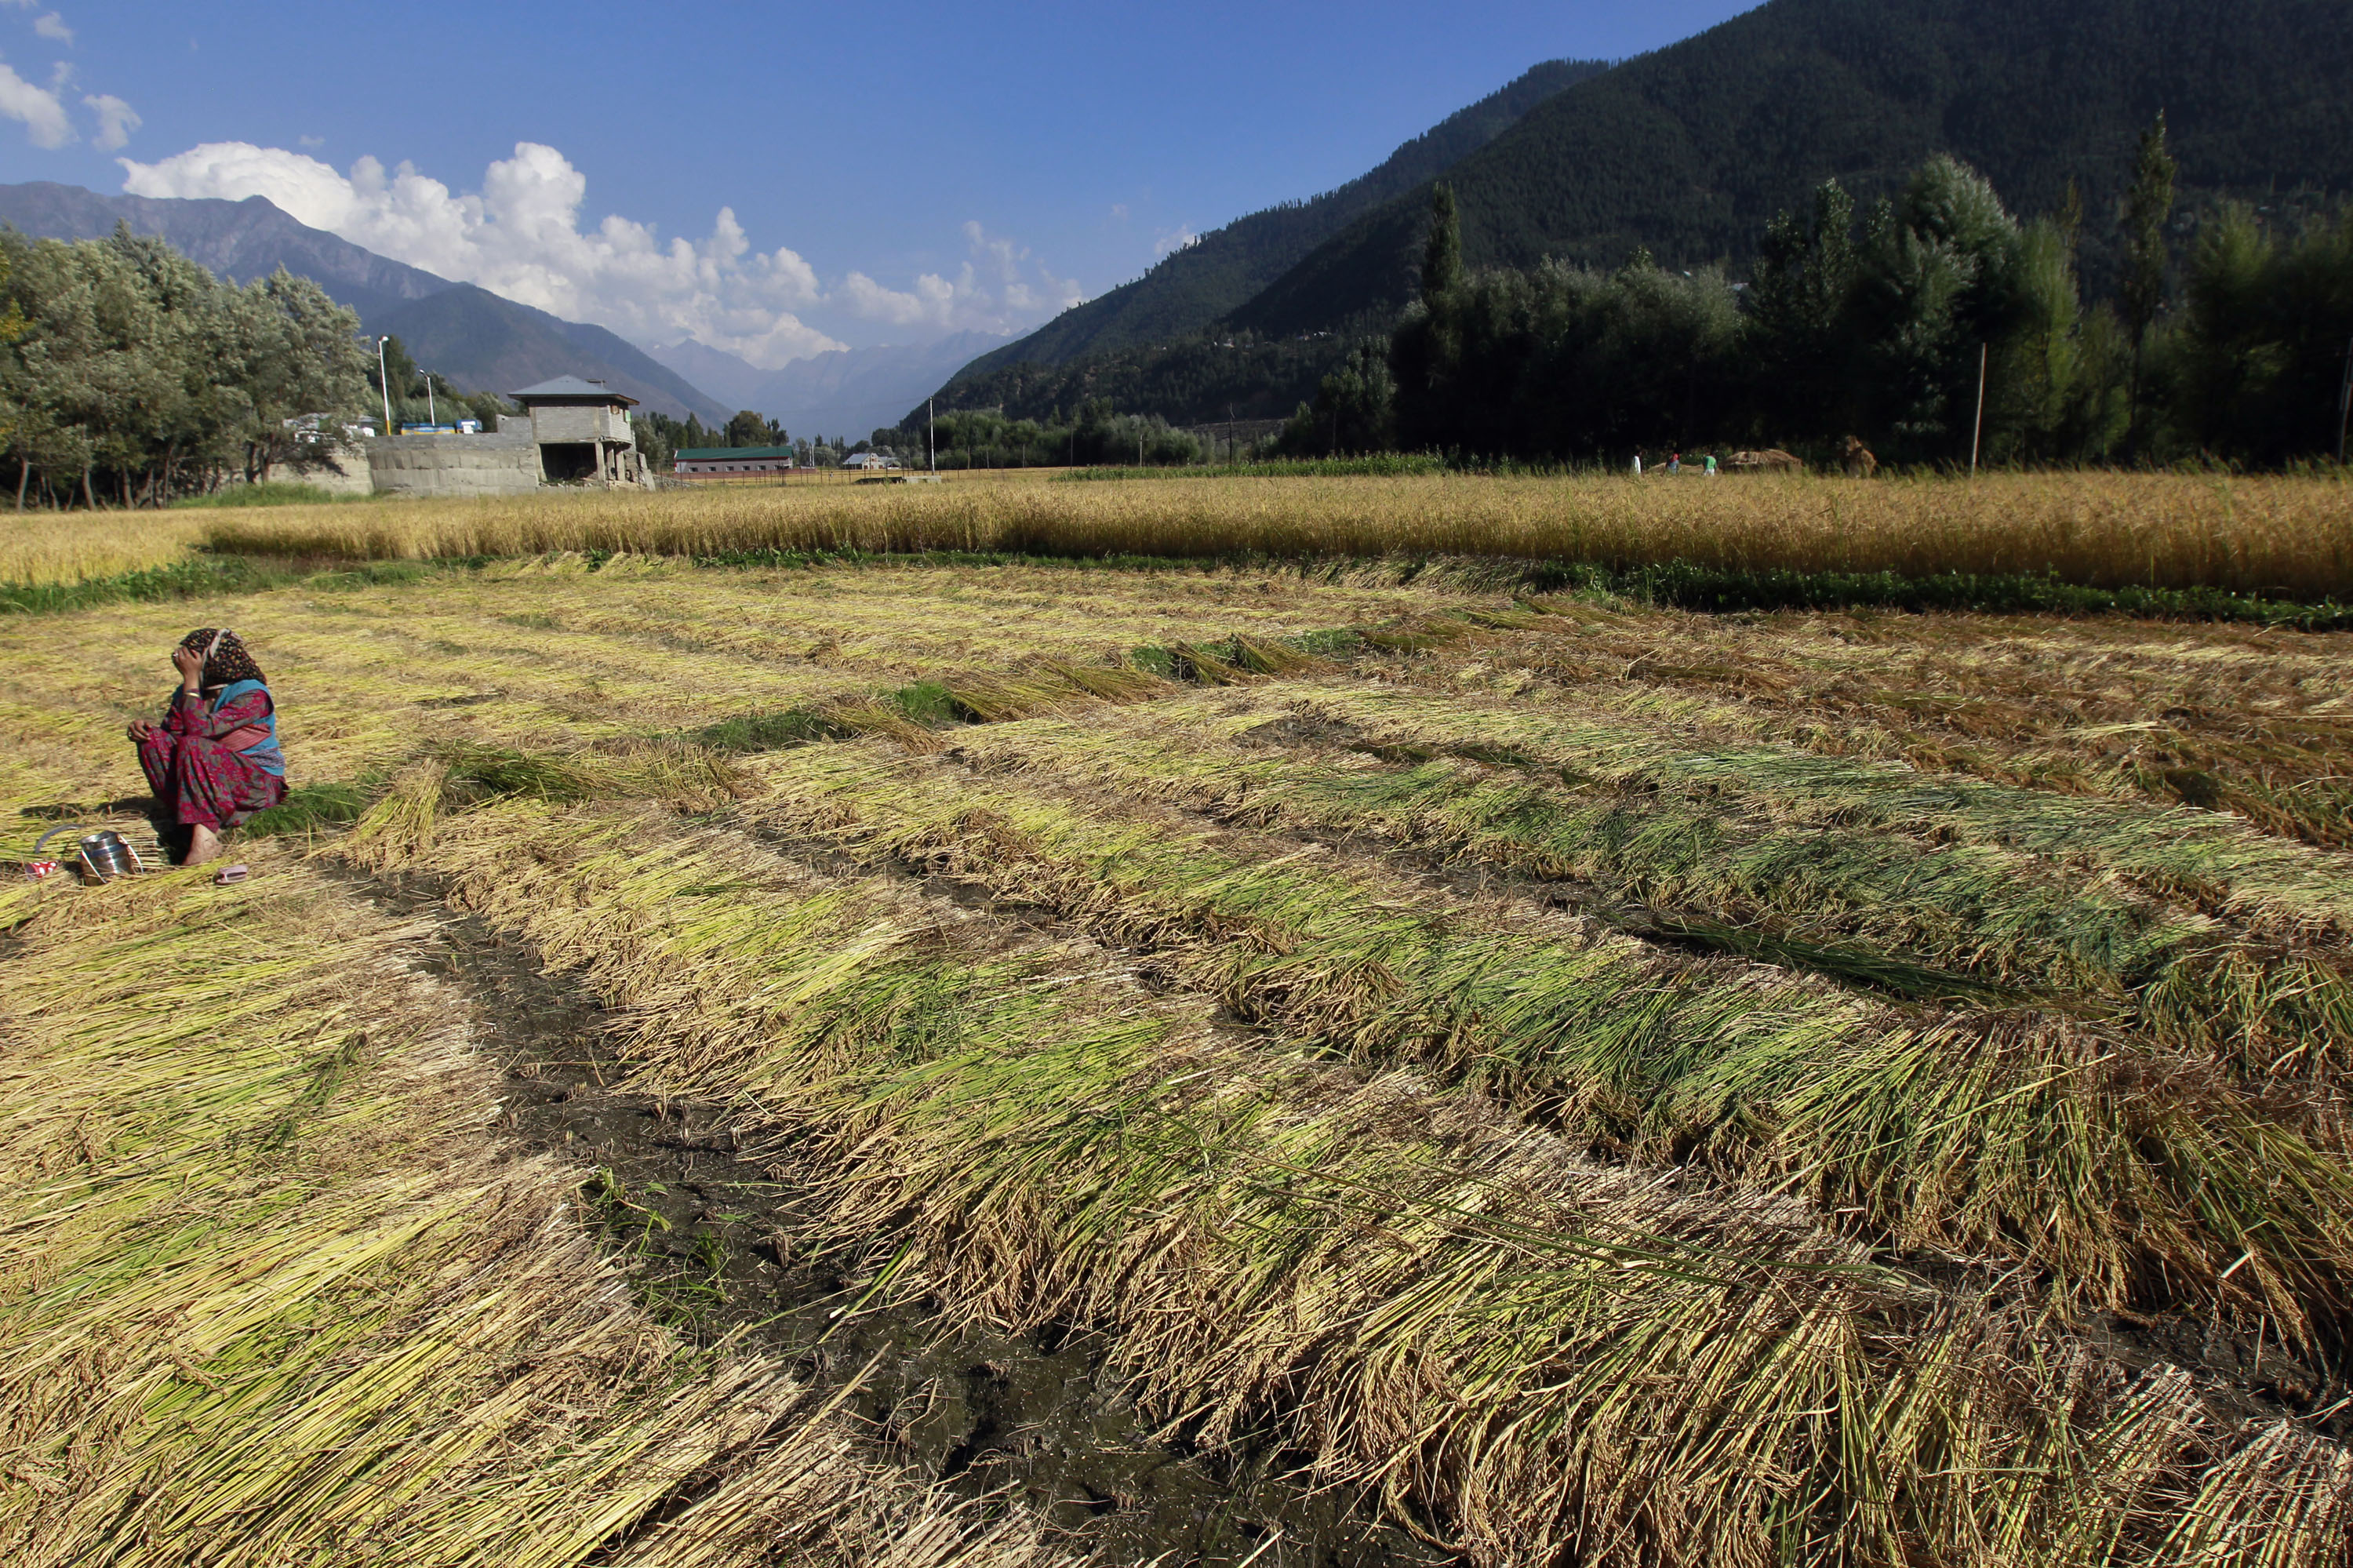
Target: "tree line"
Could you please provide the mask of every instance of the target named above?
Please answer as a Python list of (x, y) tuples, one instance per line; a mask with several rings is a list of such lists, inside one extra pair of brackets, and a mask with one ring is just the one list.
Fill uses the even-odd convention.
[(2072, 191), (2059, 211), (2021, 223), (1984, 177), (1948, 155), (1929, 159), (1898, 193), (1862, 214), (1835, 180), (1819, 187), (1809, 213), (1784, 212), (1767, 228), (1750, 280), (1736, 283), (1719, 268), (1669, 272), (1641, 251), (1613, 271), (1549, 261), (1526, 270), (1467, 270), (1451, 190), (1435, 192), (1417, 299), (1388, 339), (1359, 343), (1299, 408), (1282, 445), (1296, 454), (1404, 449), (1539, 461), (1623, 461), (1637, 450), (1777, 445), (1823, 458), (1857, 436), (1886, 460), (1909, 464), (2036, 464), (2158, 462), (2198, 457), (2271, 466), (2337, 454), (2353, 313), (2353, 209), (2278, 233), (2246, 206), (2223, 204), (2200, 216), (2177, 254), (2172, 162), (2161, 119), (2145, 133), (2123, 217), (2121, 274), (2113, 298), (2087, 302), (2078, 272), (2083, 207)]
[(13, 464), (16, 505), (142, 506), (283, 471), (307, 474), (355, 455), (346, 427), (373, 424), (372, 350), (358, 338), (359, 320), (312, 282), (281, 271), (240, 286), (224, 282), (164, 243), (119, 228), (109, 239), (67, 243), (0, 231), (0, 438)]
[(1155, 415), (1119, 415), (1108, 398), (1087, 398), (1069, 414), (1055, 407), (1039, 418), (1013, 418), (999, 408), (941, 411), (928, 428), (919, 415), (899, 427), (879, 429), (857, 449), (887, 451), (909, 467), (924, 467), (934, 451), (941, 470), (1113, 465), (1174, 466), (1203, 461), (1204, 450), (1198, 438)]

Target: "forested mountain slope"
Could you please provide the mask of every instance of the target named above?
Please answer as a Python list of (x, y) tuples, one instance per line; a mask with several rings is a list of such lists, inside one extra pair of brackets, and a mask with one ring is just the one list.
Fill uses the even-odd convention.
[(1058, 366), (1086, 355), (1197, 333), (1247, 302), (1318, 245), (1357, 217), (1400, 195), (1418, 189), (1498, 135), (1544, 101), (1607, 69), (1606, 61), (1556, 60), (1537, 65), (1514, 81), (1401, 146), (1376, 169), (1323, 196), (1252, 214), (1216, 230), (1164, 260), (1143, 277), (1062, 313), (1036, 332), (975, 362), (955, 378), (979, 377), (1018, 362)]
[[(1864, 199), (1887, 191), (1932, 153), (1950, 152), (1986, 173), (2016, 212), (2056, 209), (2073, 178), (2084, 193), (2087, 273), (2098, 287), (2139, 132), (2162, 109), (2179, 163), (2184, 212), (2226, 195), (2280, 208), (2344, 193), (2353, 183), (2353, 21), (2339, 0), (1774, 0), (1756, 11), (1559, 93), (1451, 169), (1470, 265), (1526, 266), (1548, 255), (1611, 267), (1642, 246), (1673, 267), (1746, 260), (1775, 211), (1802, 205), (1811, 186), (1834, 175)], [(1426, 183), (1358, 218), (1228, 320), (1264, 334), (1294, 334), (1392, 312), (1411, 295), (1428, 197)]]

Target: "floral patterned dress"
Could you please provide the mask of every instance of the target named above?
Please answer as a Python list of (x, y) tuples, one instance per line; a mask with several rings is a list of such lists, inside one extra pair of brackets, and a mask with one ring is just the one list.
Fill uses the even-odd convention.
[(201, 826), (218, 832), (237, 826), (256, 812), (281, 802), (286, 793), (283, 777), (253, 754), (249, 738), (258, 731), (273, 731), (264, 755), (275, 759), (273, 704), (266, 688), (242, 682), (216, 698), (178, 691), (170, 701), (163, 722), (139, 746), (140, 761), (156, 798), (162, 821), (186, 828)]

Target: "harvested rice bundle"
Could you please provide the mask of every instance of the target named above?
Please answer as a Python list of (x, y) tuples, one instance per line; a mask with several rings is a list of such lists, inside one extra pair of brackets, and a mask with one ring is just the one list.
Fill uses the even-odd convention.
[(2341, 634), (2301, 634), (2242, 626), (1961, 616), (1905, 617), (1779, 616), (1765, 621), (1703, 615), (1616, 615), (1577, 601), (1550, 600), (1529, 635), (1487, 643), (1481, 658), (1495, 671), (1530, 672), (1587, 703), (1641, 717), (1664, 701), (1683, 709), (1683, 721), (1731, 742), (1769, 740), (1831, 755), (1901, 758), (1921, 768), (2045, 790), (2190, 804), (2236, 814), (2264, 833), (2338, 848), (2351, 847), (2353, 727), (2346, 719)]
[(994, 781), (937, 759), (900, 758), (873, 747), (822, 747), (771, 759), (758, 768), (769, 789), (743, 808), (749, 820), (788, 835), (819, 834), (871, 866), (912, 860), (1052, 910), (1109, 943), (1148, 949), (1170, 975), (1250, 1017), (1368, 1062), (1427, 1061), (1453, 1079), (1518, 1103), (1568, 1135), (1653, 1161), (1688, 1160), (1802, 1190), (1904, 1245), (2024, 1260), (2047, 1273), (2058, 1295), (2116, 1308), (2207, 1299), (2305, 1330), (2353, 1298), (2353, 1177), (2303, 1102), (2253, 1103), (2214, 1071), (2065, 1021), (2011, 1011), (1929, 1016), (1882, 1007), (1766, 966), (1699, 959), (1618, 934), (1586, 917), (1479, 906), (1366, 866), (1138, 809), (1124, 814), (1060, 799), (1037, 772)]
[(649, 1324), (563, 1210), (572, 1177), (545, 1161), (502, 1160), (485, 1134), (494, 1105), (488, 1069), (469, 1051), (462, 1003), (409, 964), (428, 932), (379, 918), (335, 885), (280, 860), (267, 878), (230, 888), (164, 878), (75, 895), (14, 893), (0, 918), (21, 921), (0, 1004), (0, 1555), (11, 1563), (231, 1564), (391, 1559), (405, 1564), (732, 1564), (770, 1560), (871, 1563), (895, 1540), (906, 1563), (1038, 1561), (1028, 1527), (934, 1504), (855, 1458), (836, 1422), (771, 1364), (692, 1357)]
[(2191, 897), (2236, 921), (2283, 936), (2353, 934), (2353, 867), (2326, 853), (2264, 837), (2230, 816), (2186, 810), (2149, 810), (1923, 772), (1898, 763), (1822, 757), (1788, 747), (1697, 743), (1651, 715), (1642, 723), (1573, 694), (1548, 694), (1538, 702), (1480, 700), (1402, 687), (1335, 684), (1288, 694), (1301, 716), (1358, 728), (1365, 745), (1519, 752), (1528, 767), (1571, 777), (1581, 790), (1758, 801), (1783, 820), (1885, 829), (2016, 850), (2131, 881), (2168, 895)]
[[(1018, 1328), (1069, 1321), (1120, 1330), (1115, 1354), (1150, 1406), (1216, 1438), (1270, 1421), (1333, 1482), (1377, 1488), (1401, 1515), (1440, 1520), (1476, 1560), (1684, 1563), (1778, 1560), (2006, 1562), (2034, 1542), (2065, 1542), (2088, 1562), (2335, 1561), (2348, 1516), (2342, 1452), (2330, 1444), (2297, 1450), (2214, 1419), (2169, 1372), (2136, 1379), (2015, 1316), (1879, 1267), (1785, 1201), (1689, 1188), (1670, 1172), (1593, 1164), (1472, 1095), (1439, 1092), (1409, 1073), (1371, 1075), (1231, 1035), (1190, 1004), (1147, 1000), (1089, 948), (1039, 946), (1005, 927), (878, 881), (827, 878), (718, 831), (680, 841), (642, 811), (513, 801), (436, 823), (428, 855), (457, 904), (524, 938), (637, 1016), (630, 1044), (646, 1087), (732, 1097), (750, 1128), (813, 1185), (822, 1234), (892, 1249), (955, 1310)], [(2227, 1502), (2200, 1499), (2225, 1469)]]
[[(1152, 798), (1209, 809), (1230, 820), (1385, 835), (1543, 879), (1583, 885), (1603, 902), (1634, 901), (1671, 926), (1783, 962), (1875, 983), (1874, 954), (1899, 988), (1907, 967), (2042, 998), (2133, 1024), (2171, 1045), (2223, 1056), (2252, 1076), (2331, 1076), (2353, 1054), (2353, 982), (2327, 952), (2232, 933), (2214, 918), (2164, 903), (2115, 879), (2072, 879), (2063, 863), (2000, 843), (1958, 842), (1938, 823), (1910, 835), (1880, 823), (1807, 821), (1807, 808), (1784, 804), (1537, 781), (1525, 755), (1486, 742), (1425, 762), (1330, 729), (1311, 706), (1303, 725), (1275, 693), (1241, 703), (1194, 694), (1155, 708), (1152, 727), (1113, 714), (1087, 725), (980, 731), (963, 748), (987, 765), (1033, 766)], [(2295, 895), (2309, 906), (2340, 898), (2325, 856), (2248, 836), (2255, 849), (2306, 856)], [(1294, 734), (1308, 737), (1305, 756), (1284, 749)], [(2137, 831), (2115, 834), (2121, 843), (2154, 839)], [(1326, 693), (1313, 703), (1354, 701)]]

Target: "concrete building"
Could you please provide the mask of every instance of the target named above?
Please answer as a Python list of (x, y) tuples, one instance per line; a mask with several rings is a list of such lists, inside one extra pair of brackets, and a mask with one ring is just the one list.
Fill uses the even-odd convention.
[(753, 448), (680, 449), (674, 454), (673, 473), (681, 478), (762, 475), (782, 477), (794, 469), (794, 450), (787, 447), (756, 447)]
[[(628, 410), (637, 402), (598, 383), (566, 376), (509, 395), (526, 410), (543, 482), (607, 488), (653, 488), (652, 476), (637, 447)], [(501, 434), (520, 420), (502, 421)]]
[(526, 420), (508, 419), (508, 429), (493, 434), (422, 434), (380, 437), (367, 443), (367, 467), (374, 492), (422, 496), (475, 496), (522, 493), (536, 491), (542, 483), (541, 455)]

